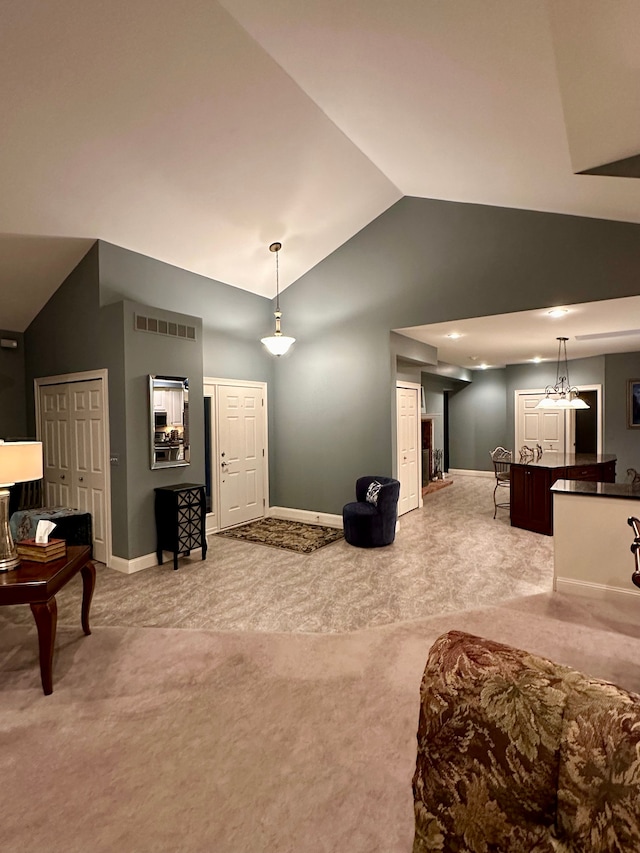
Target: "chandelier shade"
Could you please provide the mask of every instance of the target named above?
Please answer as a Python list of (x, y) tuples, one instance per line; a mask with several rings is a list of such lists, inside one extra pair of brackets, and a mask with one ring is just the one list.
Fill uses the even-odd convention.
[(286, 354), (295, 341), (294, 337), (283, 335), (281, 329), (281, 320), (282, 314), (279, 304), (279, 272), (278, 253), (282, 246), (281, 242), (273, 242), (268, 249), (276, 255), (276, 309), (274, 313), (275, 321), (275, 330), (273, 335), (262, 338), (261, 342), (272, 355), (279, 356)]
[(558, 351), (556, 371), (556, 384), (545, 388), (545, 395), (534, 408), (538, 409), (565, 410), (589, 409), (588, 404), (579, 397), (579, 388), (570, 385), (566, 344), (568, 337), (558, 337)]

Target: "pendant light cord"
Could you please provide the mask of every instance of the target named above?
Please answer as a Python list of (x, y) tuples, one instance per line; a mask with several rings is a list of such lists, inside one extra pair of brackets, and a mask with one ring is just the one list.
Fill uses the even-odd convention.
[(279, 303), (279, 251), (282, 247), (282, 244), (279, 242), (273, 242), (269, 247), (270, 251), (275, 253), (276, 259), (276, 312), (280, 312)]

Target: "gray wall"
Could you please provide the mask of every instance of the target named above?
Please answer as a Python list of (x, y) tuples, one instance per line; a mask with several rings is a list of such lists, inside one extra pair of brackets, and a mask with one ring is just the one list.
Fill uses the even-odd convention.
[[(153, 317), (196, 326), (196, 340), (192, 341), (134, 330), (134, 313), (149, 313), (149, 307), (125, 300), (123, 304), (125, 360), (126, 440), (123, 450), (126, 461), (128, 513), (127, 540), (124, 550), (129, 559), (156, 551), (156, 537), (154, 507), (154, 488), (181, 483), (204, 483), (204, 421), (202, 343), (202, 324), (200, 318), (154, 308)], [(189, 422), (191, 459), (189, 466), (161, 469), (150, 469), (150, 431), (149, 374), (180, 376), (189, 379)]]
[[(35, 411), (33, 393), (33, 379), (99, 369), (107, 369), (109, 378), (108, 386), (110, 421), (110, 447), (121, 448), (125, 446), (124, 363), (124, 341), (122, 307), (116, 304), (99, 309), (99, 294), (98, 245), (94, 245), (53, 295), (25, 332), (28, 427), (35, 432)], [(111, 498), (114, 553), (120, 556), (126, 556), (125, 546), (129, 513), (125, 466), (112, 469)]]
[(260, 338), (272, 332), (274, 322), (272, 301), (267, 299), (105, 242), (99, 241), (100, 301), (103, 306), (123, 299), (202, 319), (202, 346), (205, 375), (223, 378), (247, 379), (269, 382), (273, 375), (273, 358), (268, 355), (260, 342)]
[(16, 340), (18, 345), (16, 349), (10, 349), (0, 348), (0, 438), (7, 439), (15, 439), (33, 437), (33, 432), (27, 432), (24, 339), (23, 334), (6, 330), (0, 330), (0, 337)]
[(507, 385), (505, 369), (490, 369), (483, 371), (474, 371), (471, 383), (450, 396), (449, 406), (450, 467), (466, 470), (493, 470), (488, 453), (498, 445), (508, 447), (507, 412)]
[[(503, 369), (473, 372), (473, 382), (450, 398), (450, 417), (451, 467), (473, 470), (492, 470), (487, 452), (499, 445), (515, 451), (515, 390), (542, 390), (556, 381), (556, 362), (546, 362), (538, 365), (532, 364), (510, 365)], [(569, 360), (570, 381), (572, 385), (605, 384), (605, 357)], [(605, 452), (617, 452), (609, 448), (611, 443), (605, 441)]]
[[(405, 197), (285, 291), (281, 299), (287, 331), (299, 339), (289, 357), (275, 364), (277, 428), (274, 439), (276, 464), (274, 492), (280, 505), (339, 512), (345, 501), (351, 499), (354, 479), (365, 472), (388, 473), (392, 468), (393, 383), (395, 378), (388, 364), (389, 330), (421, 324), (637, 294), (640, 277), (640, 225), (535, 212)], [(455, 446), (450, 464), (466, 468), (464, 443)], [(502, 426), (503, 441), (509, 437)]]
[(625, 482), (627, 478), (626, 472), (629, 467), (640, 471), (640, 429), (627, 427), (627, 384), (630, 379), (640, 379), (640, 352), (627, 353), (609, 354), (605, 358), (605, 451), (617, 453), (616, 478), (618, 482)]
[[(515, 449), (515, 390), (544, 390), (547, 385), (555, 385), (557, 373), (557, 363), (546, 362), (536, 365), (511, 365), (506, 368), (507, 380), (507, 447)], [(599, 356), (590, 358), (570, 360), (568, 364), (569, 368), (569, 378), (571, 385), (589, 385), (596, 384), (605, 385), (605, 356)], [(605, 442), (605, 452), (616, 452), (607, 450)]]
[[(102, 242), (94, 247), (25, 333), (27, 388), (33, 376), (109, 366), (112, 444), (130, 459), (143, 453), (136, 439), (140, 377), (150, 370), (152, 351), (136, 352), (130, 345), (126, 300), (202, 319), (202, 374), (267, 381), (270, 405), (271, 501), (278, 505), (338, 513), (353, 494), (354, 480), (363, 473), (392, 474), (396, 367), (388, 331), (406, 326), (636, 294), (640, 271), (640, 225), (519, 210), (404, 198), (290, 287), (281, 296), (284, 329), (299, 339), (288, 355), (275, 360), (263, 351), (258, 339), (273, 327), (271, 301)], [(131, 558), (149, 547), (151, 527), (147, 504), (123, 468), (115, 472), (114, 516), (125, 507), (129, 526), (142, 525), (146, 532), (131, 533), (118, 522), (120, 555)], [(509, 418), (509, 382), (505, 415), (496, 415), (485, 431), (453, 436), (451, 466), (476, 467), (488, 444), (501, 443), (499, 422)], [(495, 393), (489, 371), (473, 393)], [(125, 348), (132, 359), (125, 369)], [(503, 441), (508, 443), (508, 432), (503, 425)], [(189, 371), (199, 370), (189, 358)]]

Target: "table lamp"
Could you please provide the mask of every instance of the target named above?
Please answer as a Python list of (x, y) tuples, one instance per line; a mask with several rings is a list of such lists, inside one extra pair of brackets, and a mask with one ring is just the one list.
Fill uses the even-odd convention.
[(20, 561), (10, 530), (9, 500), (10, 496), (9, 487), (16, 483), (40, 479), (43, 475), (42, 442), (30, 441), (7, 442), (0, 440), (0, 572), (15, 569), (19, 566)]

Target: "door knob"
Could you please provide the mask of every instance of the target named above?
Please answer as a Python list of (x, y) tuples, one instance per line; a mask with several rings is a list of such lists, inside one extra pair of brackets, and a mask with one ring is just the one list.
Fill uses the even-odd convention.
[(63, 480), (65, 479), (65, 475), (63, 473), (61, 476), (62, 481)]
[(79, 481), (82, 482), (83, 482), (83, 477), (79, 477)]

